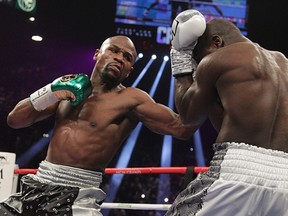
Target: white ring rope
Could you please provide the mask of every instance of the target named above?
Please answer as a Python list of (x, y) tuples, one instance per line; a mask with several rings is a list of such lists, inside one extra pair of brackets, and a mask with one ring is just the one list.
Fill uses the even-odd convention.
[(101, 208), (105, 209), (122, 209), (145, 210), (163, 210), (167, 211), (171, 205), (172, 204), (153, 204), (135, 203), (118, 203), (104, 202), (103, 204), (102, 202)]

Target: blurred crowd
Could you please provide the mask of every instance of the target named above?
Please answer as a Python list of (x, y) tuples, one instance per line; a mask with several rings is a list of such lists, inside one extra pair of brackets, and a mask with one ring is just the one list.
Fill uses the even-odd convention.
[[(169, 182), (165, 181), (161, 181), (158, 174), (147, 174), (137, 175), (125, 175), (116, 197), (113, 203), (132, 203), (155, 204), (171, 204), (176, 197), (183, 188), (183, 181), (184, 175), (178, 174), (164, 174), (170, 176)], [(111, 209), (108, 216), (160, 216), (164, 215), (165, 211), (161, 210), (139, 210), (117, 209)], [(107, 178), (111, 178), (111, 176), (106, 176), (108, 177), (104, 177), (104, 190), (109, 191), (109, 181), (107, 181)], [(164, 199), (158, 200), (156, 196), (166, 197), (165, 201)], [(161, 187), (158, 186), (161, 184)]]

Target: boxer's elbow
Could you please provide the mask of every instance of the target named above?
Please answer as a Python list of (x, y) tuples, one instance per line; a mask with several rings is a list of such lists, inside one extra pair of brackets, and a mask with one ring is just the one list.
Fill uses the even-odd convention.
[(31, 125), (32, 124), (29, 120), (29, 123), (28, 121), (24, 121), (24, 119), (20, 116), (12, 112), (10, 112), (7, 117), (6, 121), (8, 126), (14, 129), (18, 129), (27, 127)]
[[(7, 116), (6, 122), (9, 127), (16, 129), (27, 127), (33, 124), (37, 121), (38, 121), (42, 118), (40, 114), (40, 112), (34, 110), (36, 109), (32, 108), (29, 98), (28, 98), (19, 102), (14, 108)], [(45, 114), (46, 117), (49, 114)], [(43, 113), (42, 116), (44, 116)]]
[(190, 139), (192, 137), (193, 133), (192, 134), (188, 133), (184, 133), (177, 135), (174, 137), (180, 140), (184, 140), (183, 141)]
[(15, 129), (21, 128), (21, 125), (20, 125), (18, 120), (17, 119), (14, 115), (13, 113), (9, 113), (7, 117), (7, 120), (6, 121), (8, 126)]
[(174, 135), (173, 136), (178, 139), (183, 140), (187, 140), (191, 138), (197, 129), (197, 127), (193, 127), (189, 125), (185, 125), (183, 126), (177, 130), (176, 130)]

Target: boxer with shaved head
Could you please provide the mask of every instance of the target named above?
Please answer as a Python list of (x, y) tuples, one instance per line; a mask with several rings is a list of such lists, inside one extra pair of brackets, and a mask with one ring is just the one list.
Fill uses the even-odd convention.
[(0, 215), (21, 215), (34, 216), (39, 215), (44, 216), (49, 215), (68, 216), (101, 215), (100, 206), (107, 195), (98, 187), (102, 181), (102, 173), (124, 141), (131, 133), (140, 121), (153, 132), (161, 134), (169, 134), (180, 139), (187, 139), (193, 134), (190, 126), (183, 125), (178, 115), (169, 108), (156, 102), (145, 92), (137, 88), (125, 87), (120, 83), (127, 78), (132, 71), (137, 55), (133, 42), (127, 36), (113, 36), (104, 41), (100, 48), (96, 50), (93, 58), (96, 62), (90, 78), (84, 74), (70, 74), (62, 76), (31, 94), (28, 98), (21, 100), (9, 114), (7, 118), (8, 125), (14, 128), (20, 128), (27, 127), (50, 116), (55, 115), (55, 124), (45, 160), (41, 162), (36, 175), (28, 174), (21, 179), (21, 191), (5, 200), (0, 206)]
[(218, 134), (214, 146), (214, 156), (211, 161), (208, 172), (201, 174), (186, 187), (178, 196), (167, 213), (166, 216), (230, 216), (259, 215), (263, 216), (282, 215), (288, 215), (288, 93), (288, 60), (281, 52), (268, 50), (253, 42), (243, 35), (237, 27), (229, 21), (222, 19), (214, 19), (205, 23), (199, 12), (191, 10), (183, 12), (176, 18), (172, 27), (173, 35), (171, 54), (172, 73), (175, 78), (175, 102), (183, 123), (198, 128), (209, 118)]

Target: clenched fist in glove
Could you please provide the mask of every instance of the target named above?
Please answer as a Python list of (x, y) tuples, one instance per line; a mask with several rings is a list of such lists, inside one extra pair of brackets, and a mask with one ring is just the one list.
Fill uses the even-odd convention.
[(30, 95), (30, 101), (35, 110), (40, 111), (44, 110), (49, 106), (61, 100), (70, 100), (71, 104), (75, 106), (79, 104), (91, 94), (92, 90), (92, 85), (89, 78), (86, 74), (68, 74), (70, 75), (65, 75), (57, 79)]
[(193, 9), (189, 9), (184, 11), (177, 15), (172, 24), (172, 38), (171, 42), (172, 46), (170, 53), (172, 74), (175, 77), (187, 74), (191, 74), (195, 76), (195, 73), (197, 65), (196, 61), (193, 58), (193, 50), (197, 43), (198, 39), (204, 32), (206, 28), (206, 22), (204, 16), (198, 11)]

